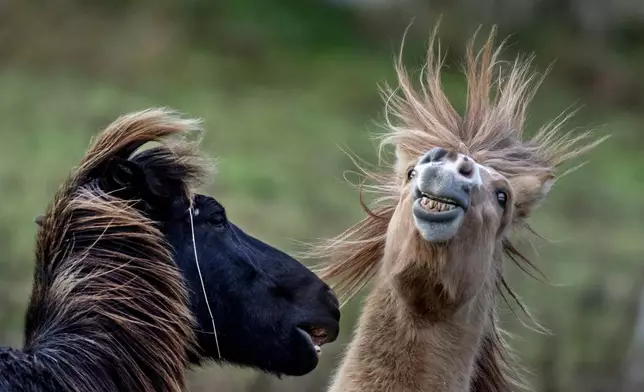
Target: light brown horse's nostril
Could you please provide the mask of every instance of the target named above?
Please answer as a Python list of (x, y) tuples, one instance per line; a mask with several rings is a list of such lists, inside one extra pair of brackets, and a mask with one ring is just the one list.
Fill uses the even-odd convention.
[(458, 169), (460, 174), (464, 176), (465, 177), (471, 177), (474, 171), (474, 165), (471, 160), (464, 158), (460, 165)]
[(434, 163), (442, 161), (448, 154), (448, 152), (446, 149), (439, 147), (435, 147), (423, 156), (420, 161), (420, 164), (429, 163)]

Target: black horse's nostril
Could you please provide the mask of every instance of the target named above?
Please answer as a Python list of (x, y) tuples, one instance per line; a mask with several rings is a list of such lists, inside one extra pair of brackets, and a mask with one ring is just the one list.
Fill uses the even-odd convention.
[(327, 289), (327, 294), (331, 299), (332, 303), (337, 306), (339, 306), (339, 301), (334, 291), (330, 288)]
[(341, 315), (340, 310), (340, 304), (338, 299), (334, 292), (330, 289), (329, 289), (325, 291), (325, 296), (327, 299), (327, 303), (330, 304), (332, 317), (337, 320), (339, 320)]
[(339, 308), (340, 304), (338, 299), (335, 293), (328, 285), (324, 284), (318, 292), (318, 298), (324, 306), (329, 308), (331, 312), (334, 317), (339, 317)]

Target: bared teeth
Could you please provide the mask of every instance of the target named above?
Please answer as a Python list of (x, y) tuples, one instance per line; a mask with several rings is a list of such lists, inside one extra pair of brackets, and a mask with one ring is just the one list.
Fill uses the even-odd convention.
[(438, 200), (432, 199), (425, 195), (423, 195), (420, 201), (421, 206), (426, 210), (436, 212), (442, 212), (451, 210), (457, 207), (453, 204), (439, 201)]

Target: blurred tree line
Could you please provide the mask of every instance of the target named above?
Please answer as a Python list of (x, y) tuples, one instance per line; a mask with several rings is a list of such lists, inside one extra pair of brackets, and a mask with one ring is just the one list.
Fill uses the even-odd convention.
[[(565, 283), (565, 289), (553, 289), (510, 269), (511, 280), (553, 334), (543, 336), (527, 331), (508, 311), (503, 323), (522, 338), (512, 342), (523, 361), (535, 374), (531, 380), (536, 390), (543, 392), (573, 391), (644, 391), (644, 276), (642, 228), (644, 179), (643, 143), (644, 75), (640, 70), (644, 54), (644, 2), (637, 0), (188, 0), (114, 0), (110, 1), (64, 0), (36, 1), (0, 0), (0, 127), (29, 130), (15, 136), (4, 130), (7, 151), (30, 143), (21, 154), (47, 154), (34, 145), (51, 146), (56, 137), (46, 132), (69, 132), (69, 150), (78, 157), (90, 135), (130, 105), (175, 103), (192, 115), (226, 116), (214, 108), (223, 105), (238, 116), (227, 121), (229, 135), (221, 138), (239, 156), (252, 156), (253, 137), (295, 156), (288, 167), (276, 160), (274, 171), (241, 183), (249, 175), (241, 161), (226, 169), (236, 171), (228, 177), (222, 169), (224, 195), (250, 194), (260, 188), (266, 197), (281, 171), (285, 177), (273, 191), (275, 201), (284, 193), (315, 209), (313, 217), (329, 219), (324, 228), (310, 228), (312, 220), (290, 214), (282, 231), (286, 237), (306, 229), (311, 236), (333, 235), (360, 215), (356, 195), (318, 179), (322, 176), (338, 178), (351, 162), (329, 150), (323, 165), (305, 167), (316, 171), (317, 183), (303, 184), (310, 174), (296, 172), (313, 151), (295, 136), (296, 128), (321, 124), (310, 132), (327, 133), (350, 144), (351, 148), (375, 163), (374, 146), (367, 142), (366, 124), (382, 110), (376, 84), (392, 78), (392, 54), (397, 53), (403, 31), (412, 21), (404, 59), (413, 70), (421, 67), (427, 35), (440, 16), (442, 47), (449, 47), (448, 65), (462, 57), (464, 41), (482, 24), (484, 34), (491, 24), (498, 24), (500, 38), (510, 35), (508, 52), (537, 52), (537, 67), (544, 69), (556, 60), (543, 97), (536, 101), (535, 124), (579, 101), (591, 106), (573, 126), (608, 123), (612, 139), (589, 158), (592, 162), (563, 182), (534, 223), (547, 238), (562, 239), (567, 245), (540, 245), (538, 259), (556, 283)], [(46, 185), (24, 187), (41, 195), (25, 204), (26, 216), (9, 210), (21, 194), (8, 191), (22, 182), (21, 168), (5, 159), (0, 174), (5, 206), (0, 227), (0, 243), (9, 251), (0, 262), (0, 339), (15, 344), (28, 291), (30, 244), (34, 230), (24, 217), (39, 213), (73, 160), (55, 160), (55, 172), (40, 173)], [(302, 379), (278, 380), (268, 376), (210, 368), (195, 375), (192, 390), (249, 391), (322, 391), (347, 339), (360, 306), (359, 299), (344, 309), (342, 340), (326, 349), (320, 369)], [(30, 103), (19, 107), (44, 120), (32, 124), (17, 115), (15, 100), (34, 102), (61, 99), (71, 107)], [(462, 82), (452, 67), (446, 73), (446, 89), (462, 103)], [(245, 218), (261, 234), (271, 233), (271, 213)], [(66, 131), (64, 118), (84, 112), (83, 131)], [(240, 122), (240, 116), (255, 117), (251, 125), (277, 136), (262, 136)], [(331, 189), (323, 201), (310, 194), (323, 185)], [(10, 234), (18, 228), (23, 232), (19, 246)], [(302, 187), (285, 188), (293, 178), (301, 178)], [(44, 80), (54, 73), (64, 87)], [(45, 88), (56, 90), (50, 98)]]
[[(315, 54), (326, 51), (351, 50), (376, 50), (389, 56), (399, 41), (401, 31), (413, 20), (412, 32), (418, 53), (429, 26), (442, 14), (444, 21), (440, 36), (446, 45), (459, 49), (462, 41), (470, 36), (479, 25), (500, 24), (502, 37), (511, 34), (515, 49), (538, 51), (542, 62), (557, 58), (557, 72), (562, 73), (565, 80), (597, 100), (638, 108), (644, 105), (642, 94), (644, 84), (637, 62), (644, 39), (644, 3), (638, 0), (316, 0), (239, 0), (231, 1), (189, 0), (180, 2), (171, 0), (115, 0), (107, 2), (80, 0), (61, 0), (24, 2), (16, 0), (4, 0), (0, 5), (0, 20), (4, 26), (0, 40), (3, 58), (47, 59), (47, 64), (58, 61), (67, 62), (70, 55), (82, 56), (84, 45), (92, 46), (103, 40), (91, 34), (102, 35), (109, 31), (117, 41), (131, 30), (158, 35), (157, 46), (168, 40), (175, 40), (174, 44), (186, 44), (197, 50), (212, 51), (241, 58), (243, 64), (261, 65), (263, 61), (275, 60), (286, 53)], [(81, 58), (79, 62), (96, 68), (101, 59)], [(90, 37), (82, 40), (69, 40), (79, 32)], [(123, 54), (107, 52), (105, 56), (119, 56)], [(155, 51), (163, 48), (153, 47), (146, 50)]]

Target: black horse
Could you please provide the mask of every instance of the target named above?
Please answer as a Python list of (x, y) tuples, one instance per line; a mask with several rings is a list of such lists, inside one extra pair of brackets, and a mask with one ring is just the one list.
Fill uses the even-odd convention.
[[(195, 144), (184, 143), (173, 148), (157, 147), (128, 156), (146, 140), (140, 139), (138, 143), (130, 144), (97, 177), (101, 188), (125, 200), (138, 200), (137, 207), (159, 224), (173, 250), (174, 258), (188, 284), (192, 308), (198, 322), (199, 356), (190, 357), (195, 362), (200, 362), (200, 356), (255, 368), (272, 373), (297, 376), (307, 374), (317, 366), (319, 346), (335, 340), (338, 334), (340, 314), (337, 298), (328, 285), (298, 261), (279, 250), (249, 235), (228, 220), (224, 207), (212, 197), (193, 193), (194, 188), (201, 183), (208, 171), (208, 164), (195, 153)], [(116, 122), (113, 127), (129, 134), (128, 130), (148, 127), (146, 122), (171, 124), (178, 128), (181, 123), (188, 129), (197, 129), (195, 122), (174, 119), (163, 112), (144, 112)], [(196, 258), (200, 263), (204, 287), (197, 267)]]
[(197, 129), (197, 122), (181, 119), (163, 110), (152, 110), (126, 115), (111, 124), (99, 137), (59, 191), (39, 224), (34, 285), (26, 317), (24, 349), (0, 348), (0, 391), (181, 391), (185, 386), (185, 367), (209, 358), (280, 375), (303, 375), (317, 367), (318, 347), (337, 338), (340, 315), (336, 298), (327, 285), (296, 260), (245, 233), (229, 221), (222, 206), (213, 198), (193, 193), (206, 174), (193, 145), (184, 139), (135, 153), (145, 143), (183, 135)]

